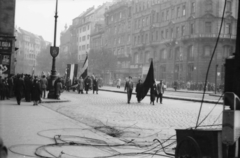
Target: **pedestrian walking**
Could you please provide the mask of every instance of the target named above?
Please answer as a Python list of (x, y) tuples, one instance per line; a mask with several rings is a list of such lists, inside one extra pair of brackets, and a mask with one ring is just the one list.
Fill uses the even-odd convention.
[(60, 78), (57, 78), (54, 84), (55, 90), (55, 95), (56, 99), (60, 100), (60, 96), (63, 91), (62, 82)]
[(117, 84), (117, 88), (120, 88), (121, 86), (121, 79), (118, 79)]
[(32, 89), (32, 94), (31, 92), (33, 102), (33, 106), (38, 105), (38, 103), (40, 100), (41, 90), (40, 86), (41, 86), (38, 78), (36, 77), (35, 77), (33, 82)]
[(21, 100), (23, 96), (24, 98), (25, 85), (23, 79), (23, 75), (19, 75), (16, 80), (16, 83), (14, 87), (15, 91), (15, 95), (17, 100), (18, 105), (22, 104), (21, 103)]
[(48, 82), (45, 75), (43, 75), (40, 81), (41, 87), (41, 97), (44, 98), (46, 97), (46, 92), (48, 84)]
[(139, 104), (142, 98), (141, 97), (142, 84), (142, 81), (140, 78), (136, 86), (135, 93), (136, 91), (136, 95), (138, 102)]
[(85, 87), (86, 94), (88, 94), (89, 89), (91, 84), (90, 76), (86, 76), (88, 77), (86, 78), (84, 83)]
[(159, 81), (161, 82), (157, 84), (157, 89), (156, 87), (157, 93), (157, 103), (159, 98), (160, 98), (160, 104), (162, 104), (162, 100), (164, 91), (164, 87), (162, 81), (162, 80)]
[(98, 78), (96, 76), (93, 80), (93, 94), (94, 94), (96, 90), (96, 94), (98, 94)]
[(81, 94), (79, 93), (83, 94), (84, 85), (84, 81), (82, 77), (81, 76), (78, 82), (78, 88), (77, 86), (78, 91), (78, 94)]
[(68, 77), (66, 81), (66, 85), (67, 91), (69, 91), (71, 86), (71, 79)]
[(130, 102), (132, 94), (133, 86), (132, 78), (130, 75), (127, 82), (126, 82), (124, 91), (128, 90), (127, 91), (127, 103), (130, 104)]
[(153, 83), (153, 84), (150, 90), (150, 104), (153, 104), (154, 105), (156, 94), (157, 94), (156, 89), (156, 83)]

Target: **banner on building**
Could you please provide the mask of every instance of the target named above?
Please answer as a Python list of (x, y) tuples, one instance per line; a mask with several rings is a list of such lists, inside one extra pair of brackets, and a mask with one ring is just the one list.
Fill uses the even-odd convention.
[(71, 84), (72, 84), (74, 79), (77, 78), (78, 66), (78, 64), (67, 64), (67, 68), (65, 73), (66, 73), (67, 78), (71, 79)]
[(5, 74), (10, 74), (10, 55), (6, 55), (0, 54), (0, 75)]
[(82, 70), (81, 76), (84, 80), (88, 75), (88, 55), (87, 55), (83, 65)]

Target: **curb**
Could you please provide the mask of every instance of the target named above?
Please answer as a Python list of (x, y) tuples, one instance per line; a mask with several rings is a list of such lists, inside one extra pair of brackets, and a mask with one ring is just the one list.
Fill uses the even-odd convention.
[(42, 103), (57, 103), (70, 102), (70, 100), (42, 100), (41, 104)]
[[(188, 98), (176, 97), (164, 96), (162, 97), (168, 99), (181, 100), (185, 101), (198, 102), (202, 102), (201, 100), (197, 99)], [(209, 100), (204, 100), (203, 103), (209, 103), (214, 104), (223, 103), (222, 101), (218, 102), (219, 101)], [(113, 90), (99, 89), (101, 91), (112, 92), (116, 93), (120, 93), (125, 94), (126, 92), (119, 91)], [(134, 91), (132, 94), (136, 94)], [(147, 96), (150, 96), (148, 93)]]

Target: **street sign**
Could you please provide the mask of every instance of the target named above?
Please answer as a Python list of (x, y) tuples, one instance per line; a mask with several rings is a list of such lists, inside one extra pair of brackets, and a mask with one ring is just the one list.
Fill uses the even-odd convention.
[(59, 47), (50, 47), (50, 53), (52, 57), (57, 57), (59, 53)]
[(0, 52), (3, 53), (11, 53), (12, 51), (12, 41), (3, 39), (4, 40), (0, 39)]

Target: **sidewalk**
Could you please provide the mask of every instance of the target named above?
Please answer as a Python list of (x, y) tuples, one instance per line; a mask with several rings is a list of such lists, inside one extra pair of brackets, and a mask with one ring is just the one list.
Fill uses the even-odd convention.
[[(109, 156), (109, 154), (115, 154), (108, 151), (107, 152), (102, 149), (96, 148), (92, 146), (79, 146), (61, 145), (55, 146), (53, 137), (56, 135), (68, 136), (66, 140), (76, 142), (82, 141), (86, 143), (91, 143), (90, 140), (94, 143), (105, 142), (112, 144), (113, 143), (124, 143), (118, 139), (97, 131), (90, 127), (86, 125), (61, 114), (51, 110), (41, 105), (36, 106), (32, 106), (33, 103), (22, 102), (20, 106), (16, 103), (15, 97), (14, 99), (1, 101), (0, 104), (0, 135), (3, 139), (4, 143), (9, 149), (9, 154), (8, 158), (31, 157), (37, 157), (33, 154), (37, 151), (42, 155), (49, 157), (58, 157), (61, 152), (67, 153), (71, 155), (76, 155), (80, 157), (88, 157), (105, 156)], [(42, 104), (51, 103), (59, 104), (60, 103), (64, 104), (64, 100), (49, 100), (45, 99)], [(42, 145), (47, 145), (46, 149), (40, 150), (35, 150)], [(135, 151), (137, 149), (131, 149), (131, 152)], [(128, 148), (125, 152), (129, 152)], [(50, 104), (53, 106), (55, 104)], [(53, 145), (47, 146), (51, 144)]]
[[(195, 102), (201, 102), (201, 99), (192, 98), (188, 97), (172, 96), (164, 94), (163, 97), (164, 98), (178, 100), (190, 101)], [(119, 89), (115, 87), (108, 86), (104, 86), (98, 89), (101, 91), (105, 91), (119, 93), (127, 93), (125, 92), (124, 91), (124, 87), (122, 87)], [(216, 104), (218, 103), (217, 100), (206, 99), (205, 98), (203, 102), (206, 103)], [(220, 99), (219, 104), (223, 103), (222, 99), (221, 101)], [(214, 96), (220, 97), (220, 95), (211, 95)], [(136, 94), (135, 91), (136, 90), (133, 90), (133, 94)], [(210, 95), (210, 93), (205, 94), (208, 95)], [(167, 88), (167, 92), (169, 91)], [(149, 96), (149, 92), (148, 95), (146, 96)], [(177, 92), (179, 92), (178, 90)], [(189, 91), (188, 93), (190, 93)]]

